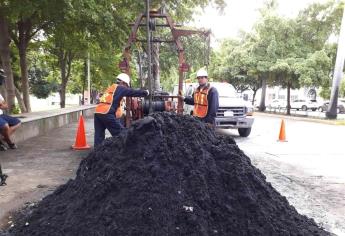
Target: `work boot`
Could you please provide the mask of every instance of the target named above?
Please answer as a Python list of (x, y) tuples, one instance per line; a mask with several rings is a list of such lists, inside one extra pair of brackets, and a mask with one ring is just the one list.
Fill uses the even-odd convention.
[(10, 149), (17, 149), (18, 148), (16, 144), (14, 143), (9, 143), (8, 145)]
[(0, 177), (0, 186), (8, 185), (6, 183), (6, 179), (9, 177), (5, 174), (1, 174)]
[(0, 140), (0, 151), (6, 151), (7, 149), (6, 145)]

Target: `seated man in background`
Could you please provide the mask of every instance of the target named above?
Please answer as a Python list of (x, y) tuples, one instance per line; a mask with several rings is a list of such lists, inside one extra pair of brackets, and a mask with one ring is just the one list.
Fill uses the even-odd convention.
[[(0, 95), (0, 151), (6, 151), (7, 149), (6, 145), (2, 142), (2, 138), (5, 141), (10, 149), (15, 149), (17, 148), (16, 144), (12, 141), (10, 137), (13, 133), (20, 125), (20, 120), (14, 117), (4, 114), (3, 109), (8, 109), (8, 106), (1, 94)], [(0, 86), (1, 86), (5, 78), (4, 72), (1, 68), (0, 71)]]

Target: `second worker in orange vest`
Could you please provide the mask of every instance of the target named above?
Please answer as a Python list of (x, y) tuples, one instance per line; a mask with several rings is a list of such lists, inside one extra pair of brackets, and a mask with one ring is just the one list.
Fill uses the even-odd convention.
[(192, 96), (193, 97), (188, 97), (184, 98), (185, 102), (190, 105), (194, 105), (193, 116), (200, 118), (204, 122), (215, 126), (215, 120), (217, 109), (218, 111), (219, 103), (218, 92), (216, 88), (210, 86), (208, 82), (208, 75), (206, 70), (201, 69), (197, 72), (197, 76), (199, 87), (195, 91)]
[(104, 93), (100, 99), (95, 111), (94, 120), (95, 135), (94, 136), (94, 146), (100, 145), (105, 138), (105, 130), (108, 129), (112, 136), (118, 135), (124, 127), (120, 121), (123, 111), (123, 107), (125, 103), (123, 97), (144, 97), (149, 95), (148, 90), (137, 90), (129, 88), (130, 79), (128, 75), (124, 73), (122, 73), (117, 76), (117, 82), (109, 87)]

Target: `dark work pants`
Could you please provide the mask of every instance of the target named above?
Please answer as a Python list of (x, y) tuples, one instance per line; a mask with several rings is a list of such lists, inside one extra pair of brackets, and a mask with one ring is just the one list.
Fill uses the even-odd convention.
[(208, 117), (205, 119), (206, 118), (202, 118), (196, 117), (196, 118), (205, 123), (211, 124), (211, 125), (215, 126), (215, 118)]
[(94, 127), (95, 131), (94, 138), (94, 145), (95, 147), (102, 143), (105, 138), (105, 130), (108, 129), (112, 136), (115, 136), (119, 134), (123, 128), (125, 127), (121, 124), (120, 119), (115, 118), (115, 114), (103, 114), (95, 113), (94, 116)]

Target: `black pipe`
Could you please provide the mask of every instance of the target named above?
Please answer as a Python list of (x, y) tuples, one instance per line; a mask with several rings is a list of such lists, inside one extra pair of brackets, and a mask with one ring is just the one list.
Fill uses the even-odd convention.
[(148, 100), (144, 100), (142, 103), (143, 109), (144, 114), (146, 115), (150, 113), (155, 112), (161, 112), (165, 111), (165, 101), (152, 101), (151, 106), (152, 112), (150, 110), (150, 105)]

